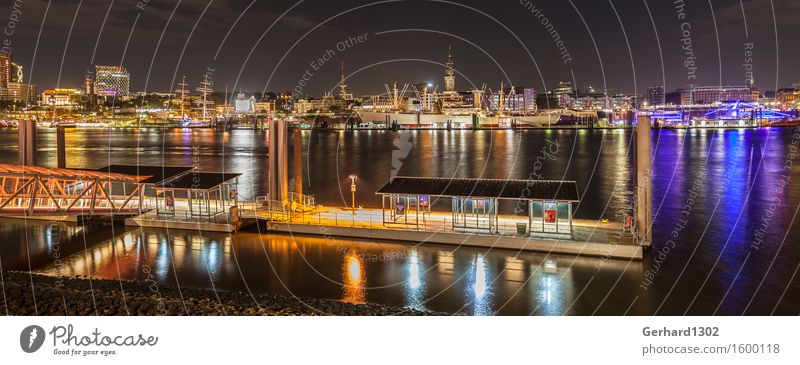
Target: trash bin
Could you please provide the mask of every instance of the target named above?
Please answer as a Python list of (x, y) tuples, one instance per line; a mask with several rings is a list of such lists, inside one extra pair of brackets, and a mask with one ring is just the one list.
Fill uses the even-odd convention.
[(528, 235), (527, 234), (527, 224), (525, 223), (516, 223), (516, 225), (517, 235), (522, 236)]

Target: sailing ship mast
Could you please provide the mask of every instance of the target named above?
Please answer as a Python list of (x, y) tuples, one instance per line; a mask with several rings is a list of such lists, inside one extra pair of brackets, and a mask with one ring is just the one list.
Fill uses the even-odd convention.
[(188, 90), (185, 76), (182, 76), (182, 81), (178, 84), (178, 88), (174, 91), (179, 94), (180, 110), (181, 119), (184, 120), (186, 119), (185, 104), (186, 106), (187, 96)]
[(202, 117), (201, 121), (205, 121), (209, 120), (208, 113), (208, 107), (215, 103), (209, 98), (213, 92), (213, 81), (211, 80), (210, 73), (206, 72), (203, 76), (203, 80), (200, 82), (200, 86), (196, 89), (200, 94), (200, 98), (197, 103), (199, 104), (199, 108), (201, 111)]

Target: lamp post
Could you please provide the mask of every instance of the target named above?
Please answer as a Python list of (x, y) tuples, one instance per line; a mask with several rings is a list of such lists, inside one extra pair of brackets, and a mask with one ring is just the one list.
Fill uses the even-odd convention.
[(356, 187), (356, 182), (357, 176), (353, 174), (352, 174), (348, 176), (351, 180), (351, 187), (350, 185), (351, 191), (352, 212), (353, 215), (356, 215), (355, 197)]

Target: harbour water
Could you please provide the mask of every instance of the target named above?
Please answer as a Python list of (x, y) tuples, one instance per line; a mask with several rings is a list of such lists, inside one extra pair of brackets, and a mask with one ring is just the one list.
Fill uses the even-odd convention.
[[(194, 287), (372, 302), (464, 314), (639, 314), (800, 314), (800, 286), (796, 274), (800, 258), (800, 249), (791, 238), (800, 236), (800, 229), (792, 224), (800, 202), (800, 186), (790, 150), (796, 129), (766, 129), (654, 130), (653, 148), (654, 246), (643, 262), (476, 249), (461, 247), (358, 241), (346, 239), (266, 234), (253, 230), (232, 235), (96, 224), (84, 227), (20, 219), (0, 219), (0, 262), (3, 270), (31, 270), (56, 275), (76, 275), (150, 281), (175, 287)], [(324, 205), (349, 205), (349, 174), (358, 174), (357, 205), (379, 207), (381, 202), (373, 193), (394, 174), (414, 176), (565, 179), (577, 181), (582, 200), (575, 208), (576, 218), (618, 220), (631, 209), (631, 131), (625, 130), (434, 131), (393, 132), (389, 131), (304, 131), (304, 189)], [(73, 129), (66, 132), (68, 166), (94, 168), (110, 164), (174, 165), (190, 166), (196, 162), (201, 170), (242, 172), (239, 190), (244, 199), (266, 194), (266, 134), (245, 129), (223, 132), (204, 129)], [(39, 132), (39, 164), (55, 166), (55, 132), (46, 129)], [(16, 130), (0, 130), (0, 163), (16, 163)]]

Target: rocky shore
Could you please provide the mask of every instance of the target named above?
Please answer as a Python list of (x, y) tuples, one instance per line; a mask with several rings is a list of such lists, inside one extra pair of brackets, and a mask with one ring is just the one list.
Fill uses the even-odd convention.
[(334, 300), (286, 297), (266, 294), (251, 295), (240, 292), (183, 288), (179, 290), (150, 283), (112, 280), (75, 278), (60, 278), (23, 272), (3, 272), (2, 288), (4, 299), (0, 308), (0, 313), (11, 315), (188, 315), (196, 316), (215, 315), (355, 315), (363, 316), (382, 315), (442, 315), (442, 313), (422, 312), (406, 308), (371, 304), (354, 304)]

